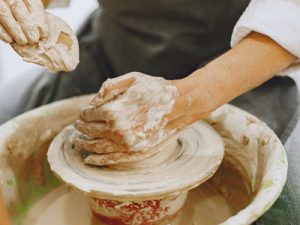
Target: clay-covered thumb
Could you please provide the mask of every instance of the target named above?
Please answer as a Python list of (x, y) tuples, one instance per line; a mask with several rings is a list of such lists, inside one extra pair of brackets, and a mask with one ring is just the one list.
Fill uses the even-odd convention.
[(124, 77), (118, 77), (120, 78), (110, 79), (106, 80), (103, 84), (96, 96), (90, 101), (90, 104), (94, 106), (100, 106), (107, 102), (108, 102), (116, 98), (120, 95), (124, 93), (136, 80), (136, 78), (134, 77), (126, 77), (125, 79), (121, 79)]

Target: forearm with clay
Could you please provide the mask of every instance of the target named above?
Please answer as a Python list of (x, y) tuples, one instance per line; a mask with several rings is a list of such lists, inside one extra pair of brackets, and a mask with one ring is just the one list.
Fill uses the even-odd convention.
[(289, 66), (297, 58), (283, 48), (270, 38), (261, 34), (253, 32), (235, 47), (184, 79), (175, 81), (174, 82), (181, 94), (178, 103), (180, 105), (172, 114), (182, 115), (181, 121), (177, 121), (176, 127), (180, 124), (189, 124), (208, 115), (212, 111), (242, 94), (260, 85), (271, 78), (279, 72)]
[(91, 102), (90, 106), (82, 110), (80, 119), (75, 123), (75, 127), (84, 135), (75, 139), (75, 146), (79, 149), (87, 150), (91, 153), (85, 160), (86, 164), (105, 165), (134, 161), (147, 157), (152, 154), (151, 149), (179, 130), (192, 123), (209, 115), (212, 111), (236, 97), (268, 80), (278, 72), (288, 66), (295, 60), (294, 56), (271, 39), (259, 33), (252, 33), (239, 44), (204, 67), (196, 71), (185, 79), (170, 81), (160, 78), (153, 77), (138, 73), (131, 73), (124, 76), (106, 81), (102, 86), (99, 92)]

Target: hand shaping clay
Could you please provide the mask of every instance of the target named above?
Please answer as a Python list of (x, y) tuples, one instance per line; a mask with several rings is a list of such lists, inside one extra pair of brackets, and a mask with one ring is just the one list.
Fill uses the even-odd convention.
[(16, 43), (13, 43), (12, 46), (14, 49), (25, 61), (41, 65), (53, 72), (62, 71), (71, 71), (75, 69), (79, 62), (79, 52), (78, 41), (73, 31), (65, 21), (54, 15), (46, 12), (47, 21), (49, 25), (49, 35), (47, 39), (41, 39), (37, 44), (29, 45), (31, 44), (24, 45), (20, 45)]
[(47, 153), (49, 162), (51, 169), (65, 184), (81, 191), (89, 196), (115, 200), (119, 201), (124, 200), (141, 200), (165, 197), (171, 195), (176, 195), (185, 191), (192, 189), (211, 177), (218, 168), (222, 161), (224, 154), (224, 145), (221, 138), (214, 129), (205, 123), (200, 121), (185, 130), (178, 136), (173, 139), (168, 139), (157, 148), (156, 155), (137, 162), (124, 162), (117, 165), (110, 165), (106, 167), (94, 167), (85, 165), (82, 161), (82, 157), (73, 147), (72, 140), (72, 136), (76, 131), (74, 127), (70, 126), (65, 128), (52, 142)]
[(132, 72), (123, 76), (105, 81), (97, 95), (92, 100), (89, 106), (81, 110), (80, 119), (74, 125), (76, 129), (80, 132), (74, 139), (74, 144), (79, 151), (83, 150), (88, 153), (88, 157), (85, 158), (84, 163), (98, 166), (115, 164), (138, 161), (149, 157), (156, 153), (154, 150), (160, 143), (174, 135), (180, 129), (166, 129), (169, 121), (165, 118), (173, 109), (175, 102), (175, 98), (178, 94), (177, 89), (173, 83), (160, 77), (154, 77), (136, 72)]

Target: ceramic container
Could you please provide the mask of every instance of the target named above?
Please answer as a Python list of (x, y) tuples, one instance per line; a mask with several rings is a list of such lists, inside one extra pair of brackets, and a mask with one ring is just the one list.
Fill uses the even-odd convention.
[(179, 196), (166, 197), (162, 199), (157, 199), (141, 201), (124, 201), (110, 200), (95, 198), (90, 198), (90, 204), (93, 214), (100, 222), (111, 225), (120, 225), (143, 224), (169, 224), (174, 222), (182, 209), (186, 199), (187, 195), (187, 191), (178, 195)]

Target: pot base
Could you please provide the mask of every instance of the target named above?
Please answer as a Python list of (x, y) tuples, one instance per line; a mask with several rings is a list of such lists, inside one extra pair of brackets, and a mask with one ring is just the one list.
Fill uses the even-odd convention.
[[(215, 174), (213, 178), (194, 189), (189, 192), (185, 205), (179, 213), (177, 217), (170, 225), (215, 225), (224, 221), (235, 214), (250, 203), (251, 198), (244, 180), (237, 171), (233, 169), (231, 165), (222, 163), (220, 170)], [(49, 193), (31, 207), (23, 224), (24, 225), (50, 225), (54, 224), (67, 225), (108, 225), (100, 222), (93, 215), (89, 205), (89, 198), (75, 191), (70, 191), (62, 185)], [(161, 225), (170, 224), (169, 220), (167, 219), (154, 225)], [(219, 185), (220, 179), (226, 179), (222, 181), (223, 185)], [(227, 179), (223, 177), (227, 174)]]
[(125, 225), (140, 224), (144, 225), (161, 224), (173, 224), (177, 217), (183, 207), (187, 197), (188, 192), (184, 192), (177, 196), (168, 197), (161, 199), (156, 199), (141, 201), (123, 201), (111, 200), (95, 198), (90, 198), (90, 206), (92, 210), (93, 214), (99, 221), (109, 225)]

